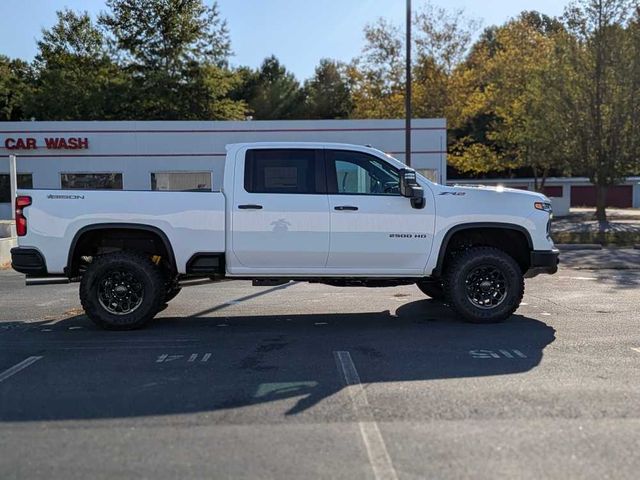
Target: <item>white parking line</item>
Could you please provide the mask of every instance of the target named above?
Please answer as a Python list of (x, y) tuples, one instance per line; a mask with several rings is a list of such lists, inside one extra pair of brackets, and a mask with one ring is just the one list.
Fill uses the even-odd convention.
[(42, 356), (31, 356), (19, 363), (0, 373), (0, 382), (4, 381), (22, 370), (28, 367), (42, 358)]
[(638, 353), (640, 353), (640, 348), (631, 347), (632, 350)]
[(52, 326), (64, 320), (66, 320), (66, 317), (62, 317), (64, 318), (57, 318), (47, 322), (43, 323), (42, 326)]
[(397, 475), (393, 466), (384, 441), (378, 426), (371, 413), (367, 397), (354, 364), (348, 351), (336, 351), (334, 355), (338, 369), (342, 375), (357, 415), (359, 419), (359, 427), (376, 480), (397, 480)]

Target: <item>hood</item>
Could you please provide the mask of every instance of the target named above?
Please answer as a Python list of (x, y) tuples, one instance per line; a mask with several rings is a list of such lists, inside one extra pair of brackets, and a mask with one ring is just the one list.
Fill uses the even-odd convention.
[(455, 185), (444, 190), (451, 190), (455, 192), (490, 192), (507, 196), (517, 195), (522, 197), (528, 197), (537, 201), (550, 202), (549, 198), (538, 192), (504, 187), (500, 186), (470, 185)]

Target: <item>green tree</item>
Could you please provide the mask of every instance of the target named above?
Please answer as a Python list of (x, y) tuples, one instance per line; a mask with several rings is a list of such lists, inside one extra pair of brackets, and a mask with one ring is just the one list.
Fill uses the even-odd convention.
[(25, 62), (21, 60), (11, 60), (5, 56), (0, 55), (0, 121), (16, 121), (24, 119), (24, 101), (30, 89), (32, 80), (32, 74), (30, 66)]
[(190, 79), (189, 83), (179, 90), (181, 96), (175, 100), (181, 103), (182, 114), (180, 118), (186, 120), (244, 120), (247, 108), (246, 102), (242, 99), (234, 100), (229, 95), (240, 83), (240, 77), (225, 68), (210, 64), (201, 65), (193, 62), (185, 70), (186, 76)]
[(244, 111), (244, 105), (239, 102), (230, 101), (228, 95), (237, 79), (227, 66), (229, 56), (231, 52), (227, 24), (221, 17), (216, 2), (210, 8), (201, 0), (107, 0), (108, 12), (101, 15), (99, 22), (110, 32), (112, 45), (121, 55), (123, 64), (131, 79), (130, 109), (132, 115), (148, 119), (178, 119), (189, 118), (210, 119), (241, 118)]
[(228, 29), (226, 23), (220, 16), (216, 1), (209, 7), (201, 0), (106, 0), (109, 13), (103, 13), (99, 20), (111, 33), (117, 48), (126, 54), (126, 63), (142, 69), (160, 70), (176, 76), (180, 73), (184, 65), (194, 61), (200, 63), (211, 63), (224, 67), (231, 52)]
[(306, 118), (321, 119), (336, 119), (349, 117), (353, 107), (346, 66), (342, 63), (328, 59), (322, 59), (316, 68), (314, 77), (306, 81), (304, 88), (306, 100), (305, 113)]
[(35, 79), (33, 87), (25, 97), (24, 115), (28, 118), (32, 117), (41, 120), (89, 120), (118, 118), (121, 88), (123, 84), (123, 79), (119, 69), (107, 53), (105, 39), (100, 30), (96, 27), (87, 13), (76, 13), (70, 10), (57, 11), (57, 23), (51, 28), (42, 32), (42, 39), (38, 41), (38, 53), (34, 61)]
[(451, 79), (454, 71), (464, 59), (468, 52), (474, 35), (479, 26), (479, 21), (467, 17), (461, 9), (450, 11), (427, 2), (416, 14), (414, 19), (415, 41), (416, 54), (413, 69), (413, 111), (415, 116), (428, 117), (443, 117), (447, 116), (452, 99), (449, 92)]
[(264, 60), (260, 68), (256, 72), (245, 68), (240, 74), (244, 81), (235, 95), (245, 99), (248, 105), (248, 114), (259, 120), (292, 119), (304, 117), (304, 93), (294, 75), (285, 68), (276, 57), (272, 55)]
[(364, 32), (366, 42), (362, 54), (353, 61), (348, 70), (349, 80), (353, 87), (353, 94), (354, 108), (352, 116), (356, 118), (400, 118), (404, 116), (404, 45), (400, 29), (380, 17), (377, 22), (366, 26)]
[(452, 115), (455, 119), (453, 125), (458, 135), (449, 161), (460, 170), (475, 173), (501, 172), (524, 167), (533, 173), (536, 189), (542, 189), (549, 172), (566, 170), (569, 137), (564, 126), (568, 121), (562, 104), (564, 64), (556, 54), (557, 36), (563, 32), (562, 27), (551, 19), (535, 12), (525, 12), (502, 27), (488, 29), (473, 49), (469, 59), (456, 70), (454, 83), (457, 99)]
[(573, 87), (566, 97), (572, 117), (568, 126), (575, 139), (574, 159), (575, 169), (583, 171), (597, 187), (596, 218), (602, 222), (606, 221), (606, 197), (608, 188), (618, 182), (637, 167), (638, 141), (638, 100), (639, 96), (638, 73), (637, 12), (635, 21), (630, 22), (634, 4), (633, 0), (581, 0), (570, 5), (565, 12), (564, 19), (567, 28), (572, 34), (565, 44), (566, 55), (570, 63), (570, 80)]
[[(413, 18), (414, 32), (413, 90), (412, 107), (414, 116), (431, 117), (441, 117), (446, 115), (450, 103), (449, 82), (453, 71), (467, 53), (478, 22), (468, 19), (461, 10), (450, 12), (426, 2)], [(365, 27), (365, 46), (361, 55), (352, 62), (349, 71), (353, 90), (354, 108), (353, 116), (361, 118), (402, 118), (405, 114), (405, 47), (402, 29), (380, 18), (376, 23)]]

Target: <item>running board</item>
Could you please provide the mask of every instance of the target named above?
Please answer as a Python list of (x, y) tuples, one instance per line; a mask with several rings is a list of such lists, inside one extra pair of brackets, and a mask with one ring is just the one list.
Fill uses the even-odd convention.
[(252, 286), (277, 286), (284, 285), (290, 282), (292, 280), (287, 278), (286, 279), (276, 278), (256, 278), (252, 280)]
[(70, 283), (69, 277), (62, 277), (48, 276), (46, 277), (26, 277), (25, 282), (26, 286), (42, 285), (57, 284), (66, 284)]

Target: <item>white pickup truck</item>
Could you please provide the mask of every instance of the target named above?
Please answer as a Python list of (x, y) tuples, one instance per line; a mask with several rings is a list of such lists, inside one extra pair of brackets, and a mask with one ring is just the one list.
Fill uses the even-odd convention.
[(180, 282), (190, 277), (253, 279), (254, 285), (275, 285), (293, 280), (323, 283), (335, 286), (377, 287), (416, 284), (427, 296), (444, 300), (465, 320), (483, 323), (505, 320), (517, 309), (524, 293), (524, 277), (557, 271), (558, 253), (550, 237), (551, 203), (543, 194), (508, 189), (481, 187), (450, 187), (432, 183), (397, 160), (374, 148), (344, 144), (312, 143), (257, 143), (228, 145), (222, 192), (99, 191), (95, 190), (19, 190), (16, 200), (16, 225), (20, 245), (12, 251), (12, 268), (27, 275), (27, 285), (79, 281), (81, 302), (87, 315), (99, 326), (111, 329), (134, 329), (146, 325), (180, 290)]

